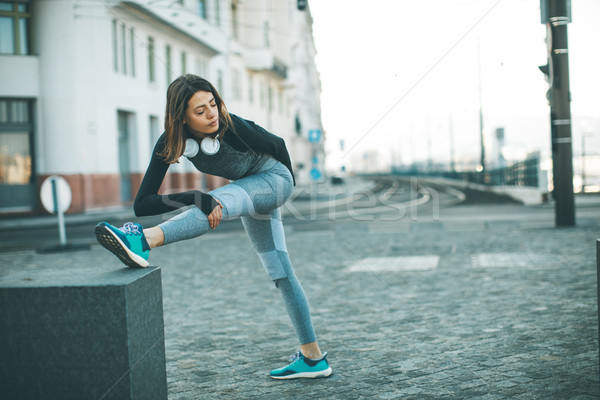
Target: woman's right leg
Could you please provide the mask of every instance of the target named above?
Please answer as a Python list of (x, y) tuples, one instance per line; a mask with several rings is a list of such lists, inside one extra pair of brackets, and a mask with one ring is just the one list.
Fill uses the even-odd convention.
[[(196, 207), (192, 207), (180, 214), (152, 228), (143, 229), (139, 224), (128, 223), (120, 229), (104, 222), (97, 225), (96, 234), (98, 241), (127, 265), (144, 267), (148, 266), (147, 260), (150, 249), (165, 244), (200, 236), (210, 231), (210, 224), (206, 215)], [(292, 181), (291, 175), (283, 165), (278, 169), (276, 164), (272, 169), (239, 180), (210, 192), (213, 197), (220, 201), (223, 207), (222, 211), (224, 220), (237, 218), (243, 216), (255, 216), (259, 218), (257, 212), (262, 214), (279, 207), (285, 202), (291, 193)]]
[(164, 233), (160, 227), (156, 226), (155, 227), (147, 228), (143, 229), (143, 232), (149, 245), (151, 249), (160, 246), (164, 244)]
[[(265, 165), (264, 170), (214, 190), (208, 193), (219, 201), (223, 207), (222, 212), (224, 220), (234, 219), (244, 216), (251, 216), (255, 218), (269, 218), (269, 212), (282, 206), (291, 195), (293, 184), (293, 179), (288, 169), (280, 163), (273, 160), (273, 164)], [(195, 206), (171, 219), (158, 225), (164, 234), (164, 244), (168, 244), (173, 242), (201, 236), (210, 230), (210, 225), (207, 216)]]
[(210, 228), (207, 216), (197, 207), (193, 207), (162, 223), (153, 228), (160, 229), (163, 234), (163, 244), (167, 244), (182, 240), (188, 239), (202, 235), (210, 230)]
[[(206, 233), (210, 230), (210, 225), (207, 217), (198, 207), (193, 207), (178, 215), (156, 226), (163, 232), (163, 244), (167, 244), (200, 236)], [(228, 220), (250, 215), (256, 215), (256, 213), (253, 200), (245, 189), (235, 183), (231, 183), (208, 193), (221, 202), (222, 206), (223, 220)], [(265, 186), (263, 189), (260, 184), (256, 188), (257, 198), (260, 193), (270, 193), (270, 187)], [(150, 232), (158, 234), (158, 232)]]

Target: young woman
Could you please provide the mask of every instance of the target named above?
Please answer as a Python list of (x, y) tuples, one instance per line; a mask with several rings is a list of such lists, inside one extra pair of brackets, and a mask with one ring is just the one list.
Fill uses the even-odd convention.
[[(291, 357), (291, 364), (271, 371), (270, 376), (277, 379), (328, 377), (332, 372), (325, 353), (321, 353), (316, 340), (306, 296), (294, 273), (286, 248), (280, 208), (291, 195), (294, 180), (290, 158), (283, 140), (251, 122), (229, 113), (214, 86), (205, 79), (192, 75), (185, 75), (176, 79), (168, 88), (165, 118), (165, 131), (155, 146), (150, 163), (134, 202), (134, 211), (137, 216), (154, 215), (192, 206), (173, 218), (154, 227), (144, 229), (140, 224), (128, 223), (119, 229), (103, 221), (96, 226), (96, 236), (101, 245), (113, 253), (125, 264), (132, 267), (146, 267), (150, 249), (163, 245), (200, 236), (217, 227), (222, 220), (240, 218), (269, 276), (281, 293), (288, 312), (301, 344), (300, 351)], [(207, 194), (196, 190), (159, 196), (158, 192), (170, 164), (176, 162), (184, 153), (198, 170), (205, 173), (219, 176), (234, 181)]]

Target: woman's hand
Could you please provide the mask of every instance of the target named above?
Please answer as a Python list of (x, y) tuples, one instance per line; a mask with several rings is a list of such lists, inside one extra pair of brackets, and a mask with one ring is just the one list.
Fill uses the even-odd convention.
[(208, 216), (208, 218), (209, 224), (211, 229), (215, 229), (220, 223), (222, 218), (222, 211), (221, 211), (223, 207), (220, 201), (216, 199), (215, 200), (218, 204), (212, 211)]

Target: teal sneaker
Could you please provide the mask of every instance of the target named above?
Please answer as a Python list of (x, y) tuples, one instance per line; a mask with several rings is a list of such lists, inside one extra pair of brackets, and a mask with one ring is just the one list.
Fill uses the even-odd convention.
[(146, 267), (150, 264), (146, 261), (149, 257), (150, 247), (143, 233), (141, 225), (128, 222), (121, 228), (117, 228), (105, 222), (101, 222), (96, 225), (95, 230), (96, 238), (101, 245), (114, 254), (126, 265), (132, 267)]
[(332, 375), (332, 369), (329, 365), (326, 358), (327, 354), (326, 351), (319, 360), (314, 360), (307, 358), (300, 352), (298, 352), (290, 357), (290, 364), (282, 368), (273, 370), (270, 372), (270, 376), (275, 379), (315, 378), (326, 377)]

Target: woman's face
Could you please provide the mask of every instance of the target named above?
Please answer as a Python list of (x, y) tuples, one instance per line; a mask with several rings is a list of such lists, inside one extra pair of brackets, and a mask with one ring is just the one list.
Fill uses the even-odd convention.
[(191, 98), (188, 103), (183, 120), (183, 121), (194, 134), (198, 136), (203, 137), (216, 132), (219, 128), (219, 116), (217, 104), (213, 95), (211, 92), (201, 91), (197, 91)]

